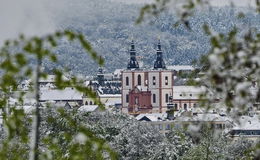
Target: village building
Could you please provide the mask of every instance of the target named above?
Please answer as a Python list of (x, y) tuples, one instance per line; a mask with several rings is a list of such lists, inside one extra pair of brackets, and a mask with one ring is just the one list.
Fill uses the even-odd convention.
[(235, 140), (239, 139), (237, 138), (242, 138), (255, 141), (259, 141), (260, 139), (260, 120), (258, 115), (253, 115), (255, 116), (244, 116), (238, 117), (237, 123), (235, 125), (228, 133), (227, 136)]
[(130, 55), (130, 60), (127, 67), (127, 70), (122, 71), (122, 112), (135, 115), (142, 113), (165, 113), (167, 109), (167, 105), (169, 101), (173, 94), (173, 71), (167, 70), (163, 59), (160, 41), (158, 42), (157, 49), (156, 60), (154, 63), (154, 67), (150, 70), (140, 69), (138, 63), (136, 59), (136, 52), (133, 40), (131, 44)]
[(187, 111), (179, 111), (175, 112), (175, 118), (172, 120), (168, 119), (168, 114), (164, 113), (139, 114), (136, 118), (137, 120), (142, 122), (143, 123), (147, 123), (158, 129), (160, 132), (164, 134), (172, 130), (177, 129), (186, 129), (190, 132), (195, 131), (197, 132), (205, 127), (208, 127), (215, 130), (217, 132), (221, 132), (225, 130), (231, 130), (235, 125), (232, 118), (217, 112), (207, 112)]
[(182, 109), (187, 111), (188, 110), (192, 108), (195, 108), (199, 106), (200, 95), (202, 94), (204, 90), (203, 87), (189, 86), (173, 86), (173, 94), (172, 101), (174, 109), (175, 110), (180, 110)]
[(83, 102), (83, 93), (78, 92), (76, 89), (72, 88), (66, 88), (63, 90), (59, 90), (55, 89), (49, 90), (40, 90), (40, 102), (46, 102), (50, 101), (57, 102), (75, 102), (82, 106)]
[[(106, 106), (117, 106), (121, 107), (121, 80), (119, 80), (121, 76), (120, 71), (121, 70), (117, 70), (113, 73), (109, 74), (105, 74), (102, 67), (100, 67), (99, 66), (97, 75), (93, 78), (93, 80), (86, 81), (85, 85), (90, 88), (95, 92), (97, 97), (100, 101), (102, 103)], [(87, 106), (96, 105), (92, 98), (86, 95), (84, 95), (83, 98), (83, 104)], [(111, 76), (106, 76), (106, 75), (110, 75)]]
[(193, 72), (193, 70), (194, 72), (196, 68), (190, 65), (170, 65), (172, 66), (167, 66), (167, 69), (170, 70), (174, 71), (174, 73), (175, 75), (180, 74), (189, 74)]

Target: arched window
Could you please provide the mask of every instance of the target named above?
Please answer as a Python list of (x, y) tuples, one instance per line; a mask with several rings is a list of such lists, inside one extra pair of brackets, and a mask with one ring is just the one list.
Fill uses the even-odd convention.
[(92, 105), (93, 104), (91, 100), (89, 104)]
[(153, 79), (153, 85), (156, 85), (156, 77), (154, 75), (152, 79)]
[(129, 103), (129, 96), (130, 95), (126, 94), (126, 103)]
[(168, 85), (168, 77), (166, 75), (165, 80), (165, 85)]
[(138, 85), (141, 85), (141, 75), (138, 75)]
[(126, 86), (129, 86), (129, 77), (126, 77)]
[(185, 102), (184, 106), (184, 110), (187, 110), (187, 104)]
[(86, 100), (85, 105), (88, 105), (88, 101), (87, 102)]
[(157, 95), (153, 94), (153, 103), (156, 103), (156, 96)]
[(165, 94), (165, 102), (168, 103), (169, 98), (168, 94)]

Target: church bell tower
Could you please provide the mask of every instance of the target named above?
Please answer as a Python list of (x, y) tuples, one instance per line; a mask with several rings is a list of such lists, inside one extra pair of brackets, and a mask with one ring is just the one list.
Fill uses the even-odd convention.
[(139, 65), (136, 59), (136, 52), (135, 47), (133, 39), (131, 43), (130, 56), (130, 60), (128, 64), (127, 69), (138, 69), (139, 67)]
[(166, 69), (165, 62), (164, 64), (162, 53), (160, 41), (160, 39), (157, 46), (157, 56), (156, 60), (154, 64), (154, 69)]

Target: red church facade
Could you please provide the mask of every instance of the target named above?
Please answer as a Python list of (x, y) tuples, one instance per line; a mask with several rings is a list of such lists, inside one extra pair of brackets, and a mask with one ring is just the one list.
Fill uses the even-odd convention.
[(152, 113), (151, 94), (152, 96), (151, 91), (143, 91), (141, 90), (137, 87), (136, 87), (131, 91), (129, 93), (129, 99), (128, 112), (130, 113), (134, 113), (138, 112), (139, 114), (142, 113)]

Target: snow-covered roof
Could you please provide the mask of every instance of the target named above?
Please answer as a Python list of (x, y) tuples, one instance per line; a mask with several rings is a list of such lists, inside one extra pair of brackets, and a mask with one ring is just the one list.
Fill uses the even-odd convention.
[(232, 123), (232, 119), (230, 117), (226, 116), (221, 116), (220, 114), (214, 113), (199, 113), (195, 115), (183, 115), (179, 117), (178, 117), (174, 120), (181, 122), (225, 122), (229, 121), (228, 122)]
[(238, 121), (238, 122), (233, 129), (234, 130), (260, 130), (260, 117), (257, 115), (256, 115), (252, 117), (248, 116), (241, 116)]
[(105, 102), (105, 106), (114, 106), (116, 104), (121, 104), (121, 99), (114, 99), (112, 100), (107, 100), (109, 101)]
[(191, 71), (195, 69), (193, 66), (189, 65), (173, 65), (171, 66), (167, 66), (167, 69), (172, 70), (178, 71), (183, 70), (191, 70)]
[[(52, 83), (55, 81), (55, 75), (48, 75), (47, 78), (40, 78), (39, 82), (42, 83), (49, 83), (47, 82)], [(64, 80), (68, 80), (68, 78), (64, 76), (61, 78)]]
[(85, 82), (85, 86), (88, 86), (90, 83), (90, 81), (88, 80), (86, 81)]
[(139, 86), (135, 86), (137, 87), (139, 91), (147, 91), (148, 89), (148, 87), (147, 86), (143, 86), (137, 85)]
[[(59, 101), (55, 103), (54, 106), (57, 107), (66, 107), (67, 103), (68, 102), (61, 101)], [(70, 109), (70, 105), (68, 104), (67, 108), (68, 107), (67, 109)]]
[(145, 117), (146, 117), (151, 121), (158, 121), (165, 120), (167, 118), (167, 114), (165, 113), (153, 113), (149, 114), (139, 114), (136, 118), (138, 121)]
[(84, 112), (92, 112), (98, 110), (98, 107), (100, 106), (96, 105), (85, 105), (81, 106), (78, 110)]
[(18, 87), (22, 90), (26, 90), (25, 91), (30, 89), (30, 87), (31, 79), (27, 80), (23, 80), (23, 81), (19, 83)]
[(72, 107), (78, 107), (80, 105), (76, 102), (66, 102)]
[(203, 87), (187, 86), (173, 86), (173, 99), (199, 99), (199, 95), (205, 90)]
[(121, 94), (99, 94), (99, 97), (104, 98), (111, 98), (109, 97), (117, 98), (121, 98)]
[(78, 92), (77, 90), (71, 88), (67, 88), (63, 90), (41, 90), (40, 93), (40, 100), (43, 101), (50, 101), (55, 100), (53, 101), (62, 100), (82, 100), (82, 98), (83, 94)]
[(121, 73), (124, 69), (117, 69), (114, 71), (114, 75), (120, 75)]
[(56, 87), (53, 83), (48, 82), (46, 85), (40, 85), (40, 89), (42, 90), (47, 89), (52, 89)]

